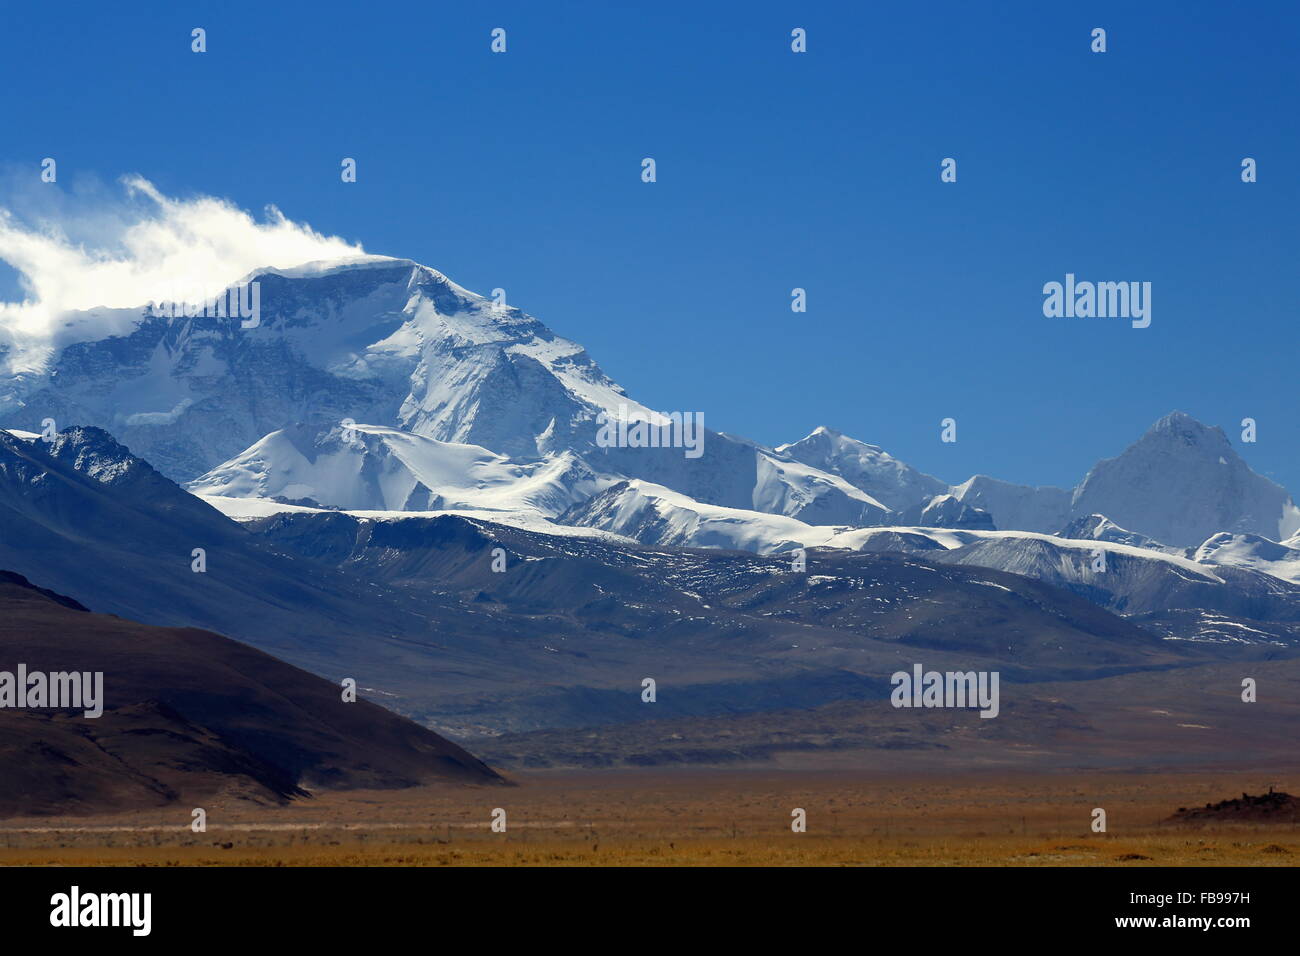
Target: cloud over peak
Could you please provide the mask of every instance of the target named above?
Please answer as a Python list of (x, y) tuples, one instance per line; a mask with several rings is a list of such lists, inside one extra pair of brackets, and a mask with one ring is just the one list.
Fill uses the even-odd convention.
[(140, 176), (123, 177), (118, 191), (96, 189), (69, 195), (55, 184), (43, 184), (27, 190), (12, 190), (0, 205), (0, 258), (17, 272), (25, 301), (0, 303), (0, 350), (8, 351), (11, 370), (39, 363), (50, 350), (64, 344), (70, 333), (62, 320), (69, 312), (104, 309), (91, 323), (80, 323), (75, 338), (96, 337), (128, 329), (132, 316), (110, 310), (136, 309), (154, 300), (195, 300), (214, 295), (258, 268), (292, 268), (310, 262), (366, 255), (360, 245), (315, 231), (308, 224), (291, 221), (275, 206), (268, 206), (261, 221), (228, 200), (207, 196), (176, 198), (165, 195), (152, 183)]

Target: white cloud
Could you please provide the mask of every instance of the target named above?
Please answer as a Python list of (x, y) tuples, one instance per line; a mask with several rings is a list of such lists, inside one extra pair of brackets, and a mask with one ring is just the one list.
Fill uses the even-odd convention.
[[(48, 183), (25, 195), (15, 194), (0, 210), (0, 258), (18, 271), (25, 302), (0, 303), (0, 351), (8, 345), (11, 370), (35, 367), (51, 349), (68, 341), (125, 331), (138, 313), (111, 313), (115, 309), (137, 309), (154, 300), (199, 300), (214, 295), (258, 268), (286, 269), (312, 262), (365, 255), (363, 248), (337, 237), (321, 235), (309, 226), (289, 220), (276, 208), (268, 205), (263, 222), (226, 200), (204, 196), (186, 199), (169, 198), (141, 177), (126, 177), (119, 193), (91, 190), (71, 197)], [(68, 312), (104, 308), (73, 331), (64, 319)]]

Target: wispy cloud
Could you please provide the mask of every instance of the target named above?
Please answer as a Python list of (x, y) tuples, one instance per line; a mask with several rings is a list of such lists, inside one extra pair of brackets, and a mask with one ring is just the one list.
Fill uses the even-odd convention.
[(33, 190), (10, 190), (0, 208), (0, 259), (17, 270), (25, 301), (0, 303), (0, 349), (8, 348), (10, 365), (35, 363), (71, 333), (63, 319), (69, 312), (102, 308), (106, 310), (76, 330), (76, 338), (126, 331), (132, 316), (107, 310), (136, 308), (156, 299), (212, 296), (257, 268), (289, 268), (309, 262), (364, 255), (363, 248), (338, 237), (322, 235), (306, 224), (289, 220), (275, 206), (268, 206), (261, 221), (229, 201), (208, 196), (172, 199), (140, 176), (123, 177), (119, 187), (81, 189), (71, 194), (54, 184), (41, 184)]

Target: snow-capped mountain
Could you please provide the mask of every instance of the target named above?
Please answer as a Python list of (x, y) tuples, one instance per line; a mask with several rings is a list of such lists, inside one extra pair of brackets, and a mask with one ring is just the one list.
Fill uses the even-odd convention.
[[(1281, 582), (1300, 583), (1300, 550), (1254, 536), (1225, 534), (1212, 537), (1191, 555), (1121, 528), (1101, 515), (1077, 520), (1062, 534), (962, 527), (910, 526), (862, 527), (811, 525), (788, 517), (706, 506), (666, 488), (635, 481), (616, 484), (558, 517), (560, 523), (616, 533), (648, 545), (747, 550), (773, 555), (798, 548), (872, 552), (891, 551), (1018, 574), (1095, 596), (1106, 606), (1125, 613), (1196, 607), (1217, 608), (1245, 614), (1258, 610)], [(1185, 597), (1186, 604), (1171, 603), (1198, 581), (1219, 590), (1191, 590), (1198, 598)], [(1300, 592), (1288, 592), (1288, 601), (1300, 601)]]
[(1099, 516), (1075, 523), (1076, 538), (1033, 532), (924, 527), (853, 528), (806, 525), (794, 519), (732, 509), (707, 508), (667, 489), (633, 481), (613, 486), (559, 518), (562, 522), (616, 532), (650, 545), (752, 550), (764, 554), (778, 554), (798, 548), (811, 549), (804, 553), (809, 575), (844, 552), (896, 552), (930, 561), (1006, 572), (1071, 590), (1118, 614), (1143, 616), (1144, 624), (1170, 637), (1211, 643), (1294, 644), (1300, 640), (1300, 584), (1296, 577), (1300, 552), (1264, 540), (1211, 540), (1194, 556), (1159, 547)]
[[(0, 427), (40, 432), (44, 423), (100, 425), (164, 473), (206, 496), (367, 511), (462, 510), (572, 523), (655, 543), (777, 551), (799, 546), (883, 547), (886, 540), (916, 543), (909, 527), (1053, 534), (1142, 547), (1194, 548), (1221, 532), (1280, 540), (1300, 531), (1300, 514), (1285, 490), (1252, 472), (1221, 432), (1177, 412), (1164, 418), (1119, 457), (1098, 463), (1075, 490), (1023, 486), (979, 475), (951, 488), (873, 446), (825, 428), (777, 449), (702, 428), (702, 454), (695, 458), (680, 447), (614, 447), (600, 437), (609, 420), (658, 421), (661, 414), (630, 398), (583, 350), (521, 311), (468, 291), (434, 270), (402, 258), (370, 257), (258, 272), (260, 315), (250, 328), (236, 318), (112, 314), (116, 335), (96, 339), (88, 330), (107, 327), (99, 313), (69, 315), (60, 344), (43, 367), (0, 376)], [(892, 540), (850, 529), (902, 528)]]
[(778, 446), (776, 450), (826, 472), (840, 476), (890, 508), (908, 524), (928, 523), (920, 517), (929, 508), (933, 515), (944, 515), (947, 527), (957, 526), (954, 521), (984, 523), (970, 512), (963, 519), (956, 516), (959, 510), (938, 500), (950, 496), (962, 505), (988, 513), (994, 526), (1047, 533), (1058, 531), (1070, 518), (1070, 491), (1058, 488), (1021, 486), (979, 474), (953, 487), (898, 460), (880, 448), (821, 426), (798, 442)]
[(1278, 542), (1300, 531), (1300, 512), (1285, 489), (1255, 473), (1233, 449), (1222, 429), (1203, 425), (1184, 413), (1174, 412), (1159, 420), (1120, 456), (1098, 462), (1073, 491), (1054, 487), (1029, 487), (978, 474), (952, 488), (936, 488), (937, 480), (897, 461), (879, 449), (820, 427), (803, 440), (777, 449), (841, 476), (894, 508), (899, 523), (962, 526), (960, 520), (928, 521), (920, 516), (947, 495), (968, 506), (989, 513), (996, 529), (1056, 533), (1074, 522), (1102, 515), (1111, 527), (1090, 527), (1088, 537), (1121, 532), (1148, 539), (1148, 545), (1193, 548), (1220, 531), (1255, 534)]
[[(841, 551), (812, 557), (817, 574), (791, 573), (789, 560), (746, 553), (629, 547), (622, 539), (545, 534), (471, 517), (396, 513), (379, 518), (288, 505), (285, 512), (238, 525), (165, 478), (98, 428), (69, 428), (50, 441), (0, 434), (0, 569), (18, 567), (101, 611), (156, 623), (213, 629), (278, 654), (335, 681), (350, 675), (398, 710), (462, 734), (646, 720), (630, 674), (672, 674), (671, 716), (819, 706), (832, 700), (875, 695), (869, 675), (883, 676), (897, 666), (899, 641), (925, 647), (934, 666), (994, 668), (1022, 679), (1068, 679), (1180, 660), (1149, 633), (1067, 592), (988, 571)], [(505, 550), (511, 573), (495, 573), (497, 548)], [(202, 574), (193, 565), (198, 548), (207, 563)]]
[(1300, 584), (1300, 546), (1300, 541), (1289, 539), (1288, 543), (1283, 544), (1252, 534), (1222, 532), (1206, 540), (1194, 553), (1194, 559), (1199, 562), (1253, 569)]
[(943, 552), (926, 553), (927, 560), (1007, 571), (1073, 591), (1170, 638), (1218, 644), (1288, 645), (1300, 641), (1300, 588), (1289, 574), (1295, 572), (1294, 564), (1259, 562), (1251, 566), (1239, 553), (1234, 560), (1222, 560), (1209, 553), (1193, 558), (1126, 544), (1095, 540), (1076, 540), (1017, 532), (959, 533), (965, 540)]
[[(523, 461), (571, 451), (602, 474), (660, 482), (703, 503), (797, 516), (820, 522), (873, 523), (885, 515), (885, 506), (846, 481), (748, 441), (706, 430), (704, 455), (689, 459), (680, 448), (601, 447), (600, 416), (653, 421), (658, 413), (633, 400), (598, 368), (581, 346), (560, 337), (521, 311), (468, 291), (434, 270), (407, 260), (373, 256), (288, 270), (264, 270), (248, 278), (260, 288), (260, 313), (256, 326), (245, 328), (240, 318), (158, 316), (142, 308), (126, 334), (82, 341), (74, 330), (44, 368), (0, 380), (0, 426), (40, 431), (43, 420), (102, 426), (173, 479), (192, 480), (239, 458), (267, 435), (296, 424), (336, 426), (347, 420), (396, 429), (443, 443), (474, 445)], [(77, 314), (68, 318), (68, 328), (103, 327), (102, 319)]]
[(880, 447), (856, 440), (822, 425), (800, 441), (776, 447), (776, 451), (825, 472), (838, 475), (893, 511), (901, 512), (918, 505), (923, 507), (932, 497), (948, 492), (948, 486), (940, 480), (924, 473), (892, 457)]
[(1238, 456), (1221, 428), (1205, 426), (1184, 413), (1174, 412), (1161, 419), (1118, 457), (1098, 462), (1075, 490), (1071, 510), (1076, 514), (1100, 513), (1125, 527), (1172, 545), (1194, 547), (1218, 532), (1247, 532), (1280, 541), (1300, 530), (1300, 513), (1286, 490), (1256, 473)]
[(704, 504), (664, 486), (638, 480), (619, 482), (559, 516), (558, 523), (602, 530), (625, 536), (645, 544), (752, 551), (763, 554), (825, 544), (839, 531), (849, 527), (814, 526), (787, 516)]
[(1057, 534), (1061, 538), (1080, 540), (1095, 540), (1161, 550), (1165, 550), (1163, 545), (1151, 538), (1124, 529), (1103, 515), (1094, 514), (1076, 518)]
[(974, 507), (962, 501), (953, 494), (946, 493), (934, 496), (927, 503), (914, 505), (901, 514), (901, 523), (940, 528), (959, 528), (995, 530), (994, 522), (990, 513), (982, 509)]
[(600, 477), (571, 451), (559, 452), (520, 463), (477, 445), (443, 442), (396, 429), (360, 424), (348, 428), (297, 425), (271, 433), (235, 458), (189, 483), (186, 489), (203, 496), (266, 498), (291, 504), (362, 511), (403, 511), (472, 510), (535, 513), (549, 518), (590, 497), (614, 480)]
[(249, 278), (260, 285), (261, 316), (256, 327), (244, 328), (239, 318), (158, 316), (143, 308), (131, 332), (115, 337), (69, 344), (56, 354), (42, 374), (24, 377), (0, 408), (4, 423), (38, 430), (42, 418), (104, 426), (173, 478), (193, 479), (244, 450), (268, 434), (293, 423), (336, 424), (346, 419), (391, 426), (442, 441), (481, 444), (503, 454), (538, 455), (538, 438), (588, 407), (574, 397), (629, 402), (576, 345), (558, 338), (534, 320), (463, 289), (435, 271), (406, 260), (368, 257), (360, 260), (288, 270), (266, 270)]
[(982, 475), (976, 475), (951, 489), (951, 494), (962, 503), (988, 512), (997, 528), (1051, 533), (1061, 529), (1070, 517), (1070, 492), (1054, 487), (1035, 487), (1020, 485)]

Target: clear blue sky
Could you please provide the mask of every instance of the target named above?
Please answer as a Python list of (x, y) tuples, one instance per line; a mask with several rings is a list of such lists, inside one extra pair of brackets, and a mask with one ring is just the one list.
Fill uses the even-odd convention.
[[(5, 123), (0, 162), (22, 166), (57, 156), (61, 183), (139, 173), (168, 193), (221, 195), (252, 211), (274, 202), (289, 216), (382, 253), (419, 259), (480, 293), (504, 286), (510, 301), (586, 347), (638, 399), (663, 409), (703, 410), (710, 426), (776, 445), (826, 423), (952, 481), (978, 471), (1029, 483), (1073, 484), (1096, 458), (1114, 454), (1173, 407), (1229, 429), (1248, 414), (1260, 422), (1260, 443), (1240, 449), (1253, 466), (1300, 493), (1300, 433), (1296, 390), (1300, 16), (1294, 3), (682, 3), (352, 3), (11, 4), (0, 35)], [(1091, 279), (1153, 282), (1153, 325), (1140, 331), (1119, 320), (1044, 318), (1041, 285), (1069, 272)], [(939, 419), (958, 419), (959, 442), (939, 443)], [(359, 182), (340, 183), (341, 157), (358, 158)], [(808, 314), (790, 313), (790, 289), (808, 289)], [(489, 53), (489, 30), (508, 30), (508, 53)], [(209, 53), (189, 52), (193, 26), (207, 28)], [(940, 159), (958, 159), (958, 183), (939, 182)], [(1258, 159), (1259, 183), (1240, 182), (1242, 157)], [(791, 28), (808, 30), (808, 54), (790, 52)], [(1109, 52), (1090, 53), (1090, 30), (1107, 29)], [(658, 183), (639, 181), (643, 156), (658, 160)]]

